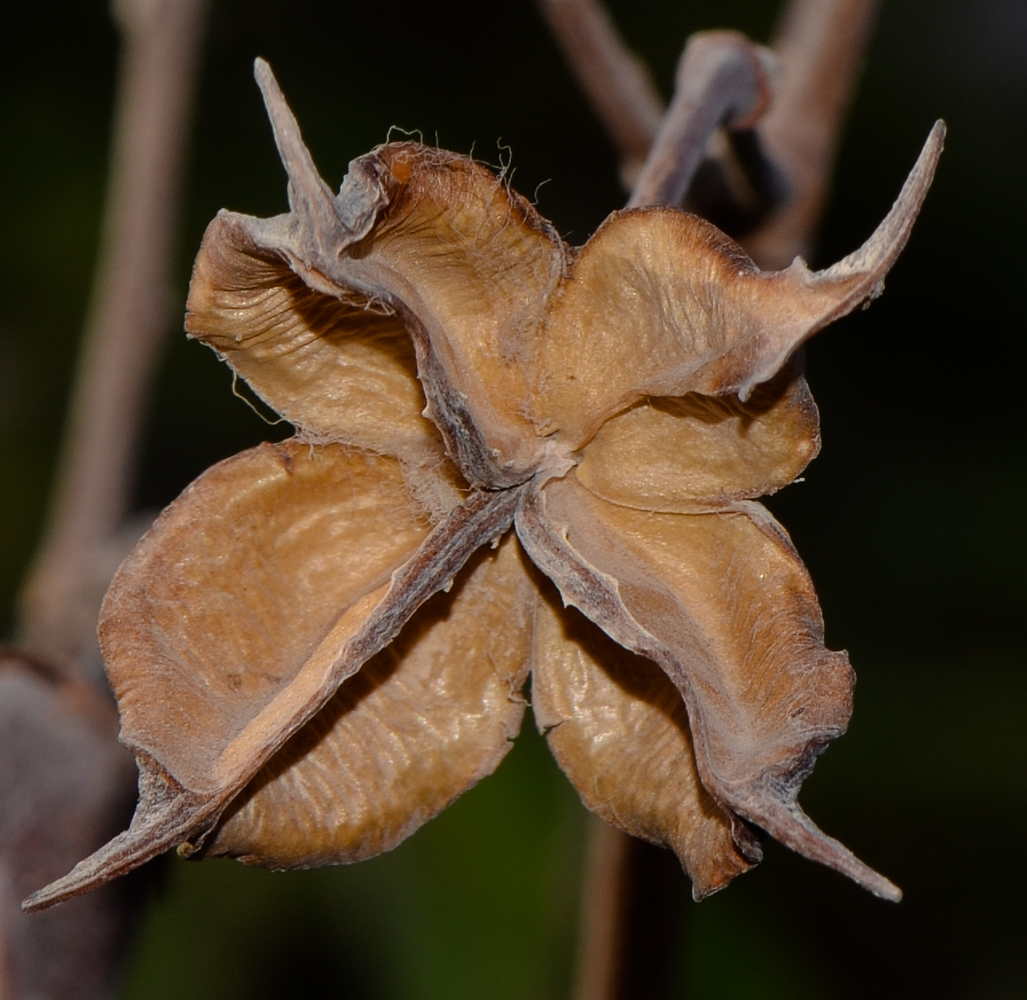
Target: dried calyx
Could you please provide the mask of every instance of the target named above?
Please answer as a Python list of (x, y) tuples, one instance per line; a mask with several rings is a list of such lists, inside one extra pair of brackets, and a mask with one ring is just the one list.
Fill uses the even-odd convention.
[(410, 143), (386, 144), (353, 162), (337, 196), (322, 182), (267, 65), (256, 68), (289, 180), (290, 213), (266, 221), (222, 211), (208, 227), (193, 274), (186, 329), (212, 347), (299, 433), (213, 466), (166, 510), (116, 576), (100, 618), (101, 643), (122, 716), (122, 740), (138, 757), (141, 799), (131, 828), (25, 904), (38, 909), (92, 888), (169, 848), (282, 868), (354, 861), (391, 848), (499, 764), (520, 724), (529, 669), (536, 720), (587, 806), (628, 832), (674, 848), (692, 879), (696, 898), (715, 892), (761, 856), (750, 823), (889, 899), (899, 890), (814, 826), (796, 803), (800, 782), (850, 717), (852, 674), (846, 655), (825, 649), (821, 613), (808, 576), (783, 529), (755, 499), (792, 482), (819, 449), (818, 414), (793, 354), (810, 335), (874, 296), (909, 235), (941, 151), (944, 129), (937, 124), (891, 212), (864, 247), (830, 269), (762, 272), (726, 237), (702, 219), (665, 207), (616, 212), (576, 254), (503, 179), (466, 157)]

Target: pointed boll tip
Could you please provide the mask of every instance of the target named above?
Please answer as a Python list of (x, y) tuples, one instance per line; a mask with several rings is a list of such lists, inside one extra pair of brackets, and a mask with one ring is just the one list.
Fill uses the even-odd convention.
[(886, 901), (897, 903), (901, 901), (903, 895), (902, 890), (887, 878), (858, 859), (846, 847), (822, 834), (821, 847), (827, 849), (823, 855), (811, 854), (803, 850), (799, 851), (812, 859), (823, 863), (849, 878), (875, 896)]
[[(287, 107), (283, 93), (268, 62), (258, 56), (254, 62), (254, 77), (262, 96), (263, 101), (277, 139), (279, 130), (284, 126), (288, 127), (289, 121), (292, 117)], [(294, 120), (291, 124), (295, 125)]]
[(911, 174), (920, 175), (929, 187), (932, 180), (941, 154), (943, 150), (947, 133), (947, 126), (944, 120), (938, 119), (933, 125), (918, 159)]
[[(66, 874), (28, 896), (21, 904), (22, 911), (31, 912), (45, 909), (91, 891), (137, 868), (163, 852), (185, 841), (206, 823), (216, 811), (224, 806), (225, 801), (180, 790), (175, 797), (158, 806), (139, 805), (129, 828), (77, 864)], [(162, 773), (165, 784), (175, 780)]]
[(253, 66), (254, 77), (262, 92), (265, 92), (268, 87), (275, 87), (277, 90), (277, 82), (269, 64), (266, 60), (261, 57), (256, 57)]
[(330, 190), (320, 177), (309, 152), (303, 142), (299, 125), (268, 63), (259, 56), (254, 63), (254, 75), (261, 92), (265, 108), (271, 124), (276, 145), (290, 182), (290, 207), (295, 211), (298, 205), (317, 206), (329, 220), (335, 213)]
[(812, 285), (828, 286), (835, 282), (862, 279), (838, 305), (827, 313), (811, 333), (843, 315), (859, 304), (880, 295), (884, 279), (906, 244), (935, 175), (947, 130), (944, 121), (938, 120), (932, 128), (923, 147), (898, 196), (887, 215), (868, 240), (858, 249), (833, 266), (812, 275)]
[(115, 878), (135, 868), (160, 852), (161, 844), (154, 850), (149, 840), (139, 837), (131, 828), (116, 837), (91, 855), (76, 864), (70, 871), (31, 894), (20, 904), (24, 913), (44, 910), (96, 889)]
[(895, 903), (900, 902), (903, 896), (902, 890), (887, 878), (858, 859), (840, 843), (818, 832), (819, 836), (815, 851), (804, 849), (805, 845), (784, 841), (788, 845), (810, 859), (826, 865), (850, 879), (858, 885), (880, 899)]
[(42, 911), (86, 893), (108, 881), (108, 877), (94, 871), (82, 874), (82, 862), (68, 873), (29, 895), (21, 904), (22, 912), (29, 913)]
[(46, 886), (30, 895), (19, 904), (23, 913), (32, 913), (42, 911), (65, 901), (69, 896), (50, 892), (50, 886)]
[(254, 62), (254, 77), (262, 96), (265, 107), (277, 137), (280, 130), (298, 129), (295, 119), (288, 107), (284, 95), (268, 62), (261, 57), (257, 57)]
[(891, 902), (900, 903), (903, 897), (903, 893), (901, 889), (893, 883), (886, 879), (883, 879), (884, 887), (884, 891), (878, 894), (881, 898)]
[(945, 122), (939, 118), (934, 124), (896, 202), (896, 207), (903, 207), (907, 216), (911, 216), (910, 226), (918, 213), (924, 197), (932, 182), (944, 145), (947, 129)]
[(875, 896), (886, 901), (896, 903), (900, 902), (904, 896), (901, 889), (887, 878), (857, 859), (851, 856), (851, 861), (856, 863), (838, 866), (830, 865), (848, 877)]

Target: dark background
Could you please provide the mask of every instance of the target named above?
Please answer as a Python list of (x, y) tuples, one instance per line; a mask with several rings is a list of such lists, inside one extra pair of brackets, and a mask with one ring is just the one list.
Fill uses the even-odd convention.
[[(816, 264), (830, 263), (860, 244), (887, 210), (935, 117), (949, 121), (948, 148), (916, 231), (881, 300), (818, 337), (808, 350), (808, 377), (822, 411), (825, 450), (799, 484), (770, 501), (809, 565), (823, 602), (831, 647), (849, 649), (860, 679), (851, 731), (821, 760), (802, 797), (816, 821), (905, 888), (903, 903), (888, 905), (773, 843), (761, 867), (699, 906), (683, 898), (678, 933), (681, 994), (710, 1000), (895, 997), (1006, 999), (1027, 995), (1023, 939), (1027, 878), (1019, 853), (1027, 807), (1027, 753), (1025, 446), (1021, 402), (1026, 332), (1021, 318), (1027, 65), (1027, 5), (1020, 0), (885, 0), (842, 151)], [(205, 49), (178, 258), (176, 312), (152, 405), (138, 486), (140, 508), (162, 506), (209, 464), (275, 433), (232, 396), (228, 370), (178, 331), (189, 267), (203, 228), (220, 206), (265, 216), (285, 209), (285, 184), (250, 70), (256, 54), (271, 61), (325, 178), (337, 186), (348, 161), (384, 139), (390, 125), (422, 130), (425, 140), (496, 163), (511, 148), (515, 183), (576, 244), (622, 201), (612, 153), (531, 4), (215, 0)], [(124, 981), (125, 998), (258, 998), (297, 994), (371, 998), (556, 998), (568, 994), (584, 833), (583, 810), (529, 724), (499, 772), (390, 855), (350, 868), (274, 876), (227, 862), (166, 864)], [(38, 4), (5, 21), (0, 77), (0, 593), (0, 635), (11, 630), (13, 597), (40, 529), (95, 254), (114, 92), (118, 40), (101, 1)], [(698, 28), (731, 27), (768, 39), (779, 4), (767, 0), (621, 0), (610, 5), (629, 43), (649, 61), (666, 96), (684, 36)]]

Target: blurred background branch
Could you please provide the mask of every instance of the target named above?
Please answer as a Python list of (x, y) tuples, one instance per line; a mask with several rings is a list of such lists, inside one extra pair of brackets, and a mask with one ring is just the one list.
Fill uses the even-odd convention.
[(119, 544), (118, 534), (129, 511), (141, 435), (162, 341), (182, 308), (170, 295), (170, 276), (190, 111), (207, 0), (115, 0), (113, 11), (124, 38), (113, 145), (97, 266), (46, 531), (22, 594), (20, 645), (66, 670), (91, 664), (94, 680), (103, 685), (98, 658), (86, 656), (93, 649), (99, 601), (113, 572), (134, 541)]
[(780, 74), (769, 111), (759, 125), (759, 134), (768, 157), (779, 167), (788, 184), (787, 195), (757, 230), (744, 235), (743, 244), (756, 261), (766, 268), (786, 268), (796, 255), (809, 256), (830, 188), (836, 150), (857, 85), (878, 7), (878, 0), (792, 0), (784, 8), (780, 26), (771, 46), (780, 59)]
[(686, 197), (696, 172), (714, 137), (721, 128), (733, 132), (750, 129), (773, 102), (772, 73), (774, 68), (772, 54), (735, 32), (717, 31), (693, 34), (687, 42), (676, 72), (674, 96), (637, 178), (627, 207), (654, 205), (679, 206)]
[(118, 0), (113, 9), (122, 35), (122, 60), (101, 244), (47, 530), (24, 591), (20, 629), (21, 649), (0, 648), (0, 987), (3, 1000), (100, 1000), (111, 995), (142, 900), (138, 879), (105, 888), (45, 914), (23, 915), (19, 901), (122, 830), (134, 809), (136, 769), (131, 755), (117, 744), (118, 719), (103, 676), (94, 633), (100, 602), (115, 568), (137, 539), (141, 528), (125, 521), (130, 509), (138, 450), (163, 338), (182, 307), (170, 296), (170, 275), (193, 91), (207, 0)]
[(630, 191), (659, 131), (664, 112), (663, 102), (645, 63), (626, 47), (609, 15), (599, 0), (539, 0), (539, 7), (579, 84), (620, 155), (620, 174), (625, 188)]

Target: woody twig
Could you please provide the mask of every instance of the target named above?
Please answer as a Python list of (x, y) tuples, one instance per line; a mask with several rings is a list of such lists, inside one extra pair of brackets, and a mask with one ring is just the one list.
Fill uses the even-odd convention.
[(627, 48), (606, 11), (598, 0), (539, 0), (539, 6), (562, 50), (570, 68), (621, 156), (621, 178), (629, 191), (660, 129), (665, 107), (652, 78), (643, 62)]
[(780, 70), (771, 106), (758, 129), (768, 156), (788, 180), (788, 192), (761, 227), (743, 238), (744, 247), (762, 267), (777, 268), (787, 266), (796, 254), (808, 255), (828, 196), (836, 151), (845, 117), (853, 97), (879, 0), (793, 0), (787, 5), (772, 47), (780, 59)]
[(134, 802), (136, 777), (130, 754), (116, 743), (117, 717), (112, 701), (98, 689), (99, 653), (92, 655), (99, 602), (116, 564), (110, 553), (128, 509), (136, 452), (162, 338), (169, 326), (169, 272), (190, 105), (207, 0), (118, 0), (114, 11), (123, 35), (122, 63), (101, 247), (47, 532), (23, 593), (21, 613), (22, 649), (0, 648), (0, 744), (5, 749), (0, 785), (6, 820), (0, 827), (0, 996), (108, 997), (132, 928), (138, 896), (131, 886), (107, 888), (42, 916), (21, 913), (20, 900), (33, 888), (59, 874), (123, 826)]
[(66, 671), (76, 669), (84, 650), (92, 647), (99, 601), (106, 581), (95, 582), (97, 562), (104, 563), (104, 550), (121, 525), (129, 507), (136, 454), (160, 346), (174, 312), (169, 293), (173, 240), (196, 62), (207, 0), (118, 0), (113, 7), (124, 41), (112, 157), (102, 230), (102, 241), (46, 533), (24, 588), (21, 605), (21, 644)]

